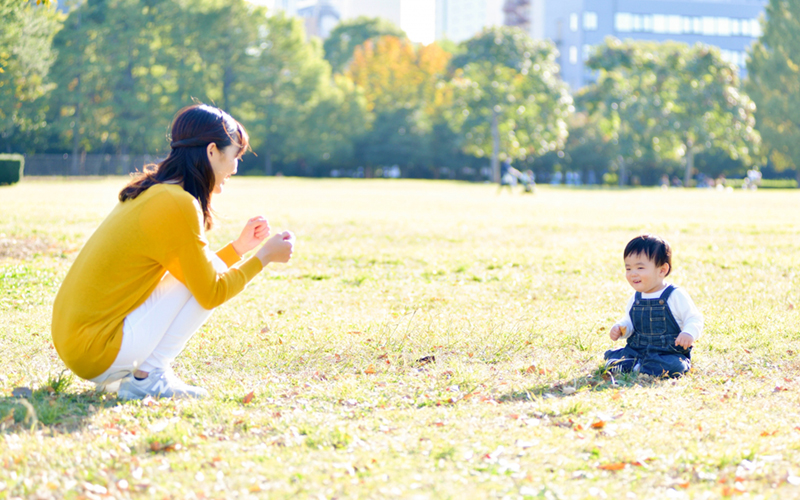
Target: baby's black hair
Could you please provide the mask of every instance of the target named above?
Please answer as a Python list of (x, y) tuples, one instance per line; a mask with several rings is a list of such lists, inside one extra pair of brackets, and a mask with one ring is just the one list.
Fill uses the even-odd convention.
[(672, 255), (671, 248), (668, 242), (658, 236), (649, 234), (644, 234), (633, 239), (626, 245), (623, 258), (627, 258), (628, 256), (641, 254), (646, 256), (650, 260), (655, 262), (656, 267), (661, 267), (664, 263), (669, 264), (669, 269), (666, 275), (667, 277), (672, 269), (672, 264), (671, 259)]

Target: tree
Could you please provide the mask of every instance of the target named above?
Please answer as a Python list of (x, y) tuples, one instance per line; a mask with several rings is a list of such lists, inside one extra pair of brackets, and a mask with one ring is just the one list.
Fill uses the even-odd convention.
[(445, 76), (450, 56), (436, 44), (415, 47), (410, 41), (392, 36), (385, 36), (375, 40), (369, 40), (355, 50), (353, 60), (346, 73), (353, 82), (363, 89), (368, 111), (374, 113), (373, 125), (366, 134), (359, 139), (359, 157), (369, 166), (400, 164), (406, 166), (429, 164), (431, 160), (430, 132), (441, 113), (436, 112), (440, 104), (440, 84)]
[(54, 87), (49, 80), (49, 73), (54, 57), (51, 47), (52, 39), (61, 24), (61, 16), (52, 6), (35, 6), (28, 2), (20, 2), (12, 0), (0, 0), (0, 18), (3, 24), (0, 33), (0, 136), (6, 144), (6, 150), (10, 152), (11, 136), (18, 130), (34, 130), (44, 128), (46, 108), (43, 97)]
[(754, 126), (755, 105), (741, 89), (736, 67), (723, 61), (717, 49), (703, 45), (689, 46), (681, 43), (623, 42), (610, 37), (589, 60), (589, 67), (600, 72), (596, 83), (589, 93), (593, 111), (603, 118), (601, 122), (617, 143), (623, 175), (625, 163), (653, 150), (657, 157), (668, 158), (678, 155), (685, 158), (685, 185), (689, 185), (693, 174), (695, 154), (713, 148), (725, 151), (733, 159), (741, 158), (746, 162), (750, 161), (760, 141)]
[(535, 41), (519, 28), (496, 27), (487, 29), (464, 43), (464, 51), (454, 58), (451, 66), (454, 71), (455, 103), (451, 118), (455, 127), (463, 132), (467, 151), (478, 156), (491, 155), (494, 181), (500, 182), (499, 160), (506, 158), (525, 159), (528, 155), (536, 156), (561, 148), (568, 135), (566, 120), (573, 110), (572, 99), (565, 84), (558, 77), (559, 69), (556, 60), (556, 52), (551, 42)]
[(748, 65), (748, 78), (744, 87), (757, 105), (756, 120), (756, 127), (763, 139), (765, 151), (777, 171), (800, 167), (800, 60), (798, 56), (800, 52), (800, 0), (771, 0), (766, 8), (766, 20), (763, 24), (763, 35), (750, 49)]
[(400, 38), (406, 38), (405, 33), (399, 28), (388, 20), (381, 18), (370, 18), (363, 15), (357, 18), (342, 21), (333, 29), (323, 45), (325, 58), (331, 65), (333, 72), (338, 73), (344, 72), (352, 58), (356, 48), (367, 41), (389, 35)]

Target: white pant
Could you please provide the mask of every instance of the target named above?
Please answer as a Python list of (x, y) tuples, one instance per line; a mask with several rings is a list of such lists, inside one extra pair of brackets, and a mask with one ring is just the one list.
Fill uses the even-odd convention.
[[(117, 357), (112, 365), (102, 374), (90, 380), (99, 385), (114, 390), (111, 384), (138, 370), (149, 372), (155, 369), (168, 369), (170, 364), (184, 348), (188, 341), (210, 316), (213, 310), (204, 309), (191, 294), (187, 287), (171, 275), (167, 273), (145, 302), (124, 318), (122, 343)], [(224, 272), (228, 267), (215, 254), (211, 260), (217, 272)]]

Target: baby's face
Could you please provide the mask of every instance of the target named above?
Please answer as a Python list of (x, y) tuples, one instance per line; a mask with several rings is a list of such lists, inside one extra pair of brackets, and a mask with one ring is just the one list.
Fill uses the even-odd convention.
[(664, 287), (663, 282), (669, 270), (669, 264), (664, 264), (661, 266), (656, 266), (655, 262), (642, 254), (632, 254), (624, 259), (626, 271), (626, 278), (631, 286), (637, 291), (641, 293), (654, 293), (660, 290)]

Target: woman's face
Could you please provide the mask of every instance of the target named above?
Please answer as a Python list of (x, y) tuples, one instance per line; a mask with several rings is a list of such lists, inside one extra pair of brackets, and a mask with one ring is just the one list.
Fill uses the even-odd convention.
[(224, 183), (233, 175), (237, 173), (239, 148), (235, 145), (231, 144), (221, 150), (217, 148), (216, 144), (210, 143), (207, 149), (208, 158), (214, 173), (215, 179), (215, 184), (212, 192), (219, 195), (223, 190)]

